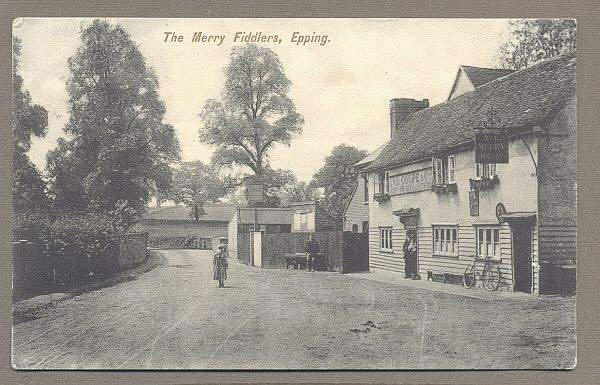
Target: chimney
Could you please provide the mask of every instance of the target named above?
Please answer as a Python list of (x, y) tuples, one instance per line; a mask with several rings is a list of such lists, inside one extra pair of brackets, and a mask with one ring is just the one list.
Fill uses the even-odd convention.
[(424, 99), (420, 101), (414, 99), (402, 98), (395, 98), (390, 100), (390, 113), (391, 133), (391, 137), (393, 138), (397, 129), (411, 113), (418, 111), (425, 108), (429, 107), (429, 99)]

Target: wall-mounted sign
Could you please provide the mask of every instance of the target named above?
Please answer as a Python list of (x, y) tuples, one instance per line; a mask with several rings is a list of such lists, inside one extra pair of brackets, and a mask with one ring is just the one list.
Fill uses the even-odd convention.
[(508, 135), (507, 130), (486, 128), (475, 131), (475, 163), (509, 163)]
[(411, 193), (421, 191), (430, 190), (432, 183), (432, 172), (431, 167), (402, 174), (390, 176), (389, 179), (389, 195), (397, 195)]
[(496, 206), (495, 211), (498, 222), (502, 223), (503, 222), (502, 217), (503, 216), (507, 214), (507, 211), (503, 203), (498, 203)]
[(479, 216), (479, 190), (470, 190), (469, 193), (470, 216)]

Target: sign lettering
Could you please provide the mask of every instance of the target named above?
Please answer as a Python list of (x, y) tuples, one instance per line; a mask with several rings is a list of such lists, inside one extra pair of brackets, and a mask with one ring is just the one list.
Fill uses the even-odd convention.
[(508, 136), (506, 130), (494, 129), (486, 129), (484, 130), (476, 131), (475, 136), (475, 159), (476, 163), (509, 163)]
[(430, 168), (424, 169), (402, 174), (390, 176), (389, 179), (389, 195), (397, 195), (423, 191), (431, 189), (432, 183), (432, 172)]

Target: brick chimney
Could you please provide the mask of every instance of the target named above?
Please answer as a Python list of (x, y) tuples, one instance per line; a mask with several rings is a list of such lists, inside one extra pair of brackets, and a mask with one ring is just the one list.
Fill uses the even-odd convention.
[(392, 139), (395, 134), (396, 130), (407, 117), (412, 113), (420, 110), (429, 107), (429, 99), (424, 99), (420, 101), (414, 99), (402, 98), (395, 98), (390, 100), (390, 112), (391, 134)]

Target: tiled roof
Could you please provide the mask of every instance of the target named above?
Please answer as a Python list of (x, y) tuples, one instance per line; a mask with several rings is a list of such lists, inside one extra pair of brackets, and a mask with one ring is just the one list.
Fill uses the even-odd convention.
[[(193, 221), (194, 219), (189, 214), (191, 209), (184, 205), (177, 206), (168, 206), (157, 208), (151, 208), (141, 220), (179, 220), (177, 221), (186, 220)], [(206, 215), (200, 217), (200, 221), (219, 221), (228, 222), (236, 209), (235, 206), (227, 204), (208, 204), (204, 206)]]
[(370, 153), (364, 158), (359, 161), (352, 166), (361, 168), (360, 167), (365, 165), (375, 160), (377, 157), (381, 152), (385, 146), (386, 145), (381, 145), (381, 146), (377, 148), (377, 149)]
[(474, 136), (473, 128), (480, 126), (489, 121), (491, 110), (499, 121), (500, 127), (511, 129), (522, 128), (539, 122), (555, 113), (576, 92), (576, 53), (572, 52), (545, 61), (482, 85), (471, 92), (462, 95), (451, 100), (413, 113), (403, 122), (394, 138), (387, 143), (377, 158), (367, 169), (378, 169), (413, 161), (434, 155), (454, 146), (472, 141)]
[(516, 71), (507, 69), (501, 69), (485, 68), (462, 65), (461, 67), (465, 72), (474, 87), (478, 87), (491, 81), (496, 79), (510, 74)]

